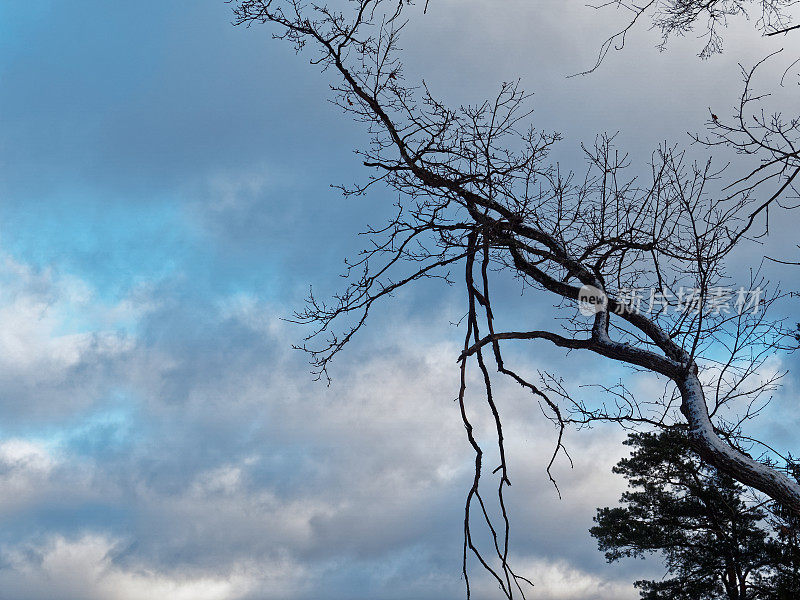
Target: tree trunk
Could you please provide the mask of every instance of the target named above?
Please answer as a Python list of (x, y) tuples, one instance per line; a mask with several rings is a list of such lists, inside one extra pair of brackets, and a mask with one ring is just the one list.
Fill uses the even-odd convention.
[(761, 491), (793, 511), (796, 515), (800, 516), (800, 485), (787, 477), (737, 450), (717, 435), (710, 420), (704, 394), (695, 368), (675, 380), (682, 396), (681, 411), (688, 421), (690, 439), (696, 451), (705, 461), (744, 484)]

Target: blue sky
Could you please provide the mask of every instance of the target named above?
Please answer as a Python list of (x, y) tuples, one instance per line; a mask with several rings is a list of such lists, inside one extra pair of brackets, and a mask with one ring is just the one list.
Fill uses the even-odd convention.
[[(337, 364), (331, 388), (312, 381), (304, 357), (290, 350), (304, 332), (280, 319), (300, 306), (309, 285), (333, 292), (344, 257), (358, 249), (357, 231), (391, 213), (392, 193), (377, 189), (367, 197), (345, 200), (329, 184), (350, 183), (363, 175), (353, 151), (365, 134), (325, 101), (329, 80), (264, 29), (231, 27), (230, 6), (222, 1), (5, 3), (0, 10), (0, 590), (10, 600), (187, 598), (203, 600), (460, 598), (460, 511), (471, 459), (454, 404), (458, 332), (448, 324), (461, 316), (458, 291), (425, 284), (387, 304)], [(693, 58), (695, 40), (678, 40), (669, 53), (659, 54), (645, 31), (589, 78), (564, 78), (590, 64), (608, 25), (579, 3), (564, 9), (519, 2), (501, 14), (479, 1), (456, 6), (450, 1), (435, 6), (407, 32), (408, 76), (425, 81), (453, 103), (472, 102), (518, 75), (532, 92), (539, 127), (565, 132), (556, 157), (579, 168), (579, 144), (604, 130), (620, 131), (621, 141), (644, 161), (657, 143), (703, 127), (708, 105), (728, 107), (739, 88), (736, 61), (767, 48), (749, 29), (733, 30), (730, 53), (702, 63)], [(528, 400), (510, 387), (504, 396), (517, 472), (512, 499), (520, 561), (538, 575), (540, 599), (613, 599), (636, 598), (629, 582), (651, 568), (642, 564), (606, 566), (587, 533), (596, 506), (613, 503), (624, 485), (608, 473), (620, 455), (623, 432), (608, 427), (569, 436), (576, 468), (558, 465), (563, 501), (559, 501), (543, 472), (553, 433)], [(569, 365), (576, 382), (621, 376), (596, 360)], [(517, 356), (529, 368), (563, 368), (563, 355), (546, 348)], [(775, 224), (774, 243), (791, 249), (795, 227), (787, 222)], [(789, 442), (792, 426), (767, 418), (763, 427)], [(535, 312), (526, 299), (509, 300), (514, 310)], [(778, 278), (797, 282), (795, 273), (776, 272)], [(777, 406), (791, 397), (793, 378)]]

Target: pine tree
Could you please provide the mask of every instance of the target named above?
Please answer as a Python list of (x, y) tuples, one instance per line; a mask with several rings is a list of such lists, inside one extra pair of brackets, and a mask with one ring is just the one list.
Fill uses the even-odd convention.
[(598, 524), (590, 530), (609, 562), (659, 553), (663, 556), (669, 577), (661, 580), (642, 580), (635, 582), (645, 600), (784, 600), (800, 598), (799, 556), (797, 546), (797, 524), (789, 512), (773, 506), (770, 513), (751, 501), (746, 489), (731, 478), (702, 463), (692, 451), (687, 451), (688, 437), (682, 429), (671, 429), (660, 433), (632, 433), (625, 443), (634, 449), (630, 458), (622, 459), (613, 470), (628, 479), (630, 489), (622, 494), (620, 507), (600, 508), (594, 520)]

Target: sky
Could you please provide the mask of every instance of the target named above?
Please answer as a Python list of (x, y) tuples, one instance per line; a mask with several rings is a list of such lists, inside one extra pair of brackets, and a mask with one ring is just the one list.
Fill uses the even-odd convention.
[[(363, 334), (335, 361), (331, 386), (313, 380), (304, 354), (291, 350), (307, 332), (283, 319), (301, 306), (310, 285), (324, 294), (336, 291), (344, 257), (359, 250), (358, 231), (389, 216), (395, 199), (387, 189), (345, 200), (332, 186), (365, 176), (353, 149), (366, 140), (365, 132), (326, 101), (330, 79), (263, 27), (233, 28), (230, 5), (222, 1), (4, 2), (0, 8), (0, 597), (10, 600), (182, 600), (411, 600), (464, 598), (460, 569), (462, 508), (473, 461), (454, 400), (458, 388), (459, 291), (427, 283), (399, 294), (376, 311)], [(567, 167), (581, 170), (580, 143), (613, 131), (638, 165), (663, 141), (688, 143), (687, 131), (702, 131), (709, 110), (730, 115), (742, 82), (738, 68), (779, 47), (800, 50), (800, 40), (761, 40), (748, 23), (733, 22), (724, 55), (699, 61), (700, 42), (690, 34), (659, 54), (654, 33), (639, 29), (590, 76), (566, 77), (590, 66), (617, 18), (574, 2), (546, 3), (431, 0), (427, 15), (416, 9), (403, 41), (406, 75), (456, 105), (480, 101), (505, 81), (519, 79), (533, 95), (534, 123), (565, 136), (553, 155)], [(509, 493), (518, 571), (531, 575), (539, 600), (623, 600), (636, 598), (632, 580), (664, 573), (657, 560), (607, 565), (588, 532), (596, 507), (614, 504), (626, 484), (609, 471), (624, 454), (624, 432), (611, 426), (567, 434), (574, 465), (556, 464), (561, 500), (544, 474), (554, 440), (552, 427), (526, 395), (501, 384), (514, 484)], [(547, 347), (515, 356), (526, 369), (551, 369), (586, 383), (628, 375), (600, 360), (569, 358)], [(781, 446), (796, 449), (799, 416), (790, 411), (798, 380), (791, 373), (756, 428)], [(797, 213), (774, 221), (769, 246), (789, 257), (796, 243)], [(768, 275), (787, 286), (797, 283), (797, 271), (767, 265)], [(796, 355), (773, 357), (772, 369), (799, 367)], [(496, 597), (476, 569), (476, 599)], [(787, 67), (780, 56), (764, 75), (768, 85)], [(745, 272), (760, 248), (742, 254), (734, 270)], [(533, 313), (541, 306), (527, 296), (516, 304)], [(654, 383), (643, 377), (632, 384), (645, 395)], [(788, 304), (786, 319), (800, 319), (800, 311)]]

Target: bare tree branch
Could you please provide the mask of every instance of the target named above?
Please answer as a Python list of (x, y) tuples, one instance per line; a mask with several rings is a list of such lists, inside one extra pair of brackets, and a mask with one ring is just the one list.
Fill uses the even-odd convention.
[[(747, 455), (738, 444), (744, 424), (763, 408), (762, 396), (774, 388), (778, 377), (760, 375), (766, 357), (782, 348), (790, 332), (765, 312), (782, 294), (754, 278), (760, 298), (754, 310), (742, 300), (748, 290), (731, 288), (726, 264), (734, 250), (749, 241), (781, 199), (792, 193), (799, 170), (798, 121), (756, 111), (765, 98), (751, 91), (754, 69), (744, 71), (745, 91), (731, 123), (712, 115), (708, 137), (694, 139), (708, 148), (727, 147), (758, 164), (732, 180), (710, 160), (692, 163), (678, 147), (665, 145), (637, 162), (647, 164), (647, 176), (632, 170), (630, 157), (616, 147), (613, 137), (601, 136), (584, 149), (586, 166), (581, 176), (549, 162), (548, 152), (561, 136), (532, 128), (526, 94), (518, 82), (502, 83), (496, 96), (477, 105), (449, 108), (424, 85), (408, 86), (397, 50), (403, 7), (377, 0), (353, 0), (347, 13), (297, 0), (242, 0), (235, 7), (236, 24), (271, 23), (278, 37), (313, 53), (312, 62), (332, 73), (334, 102), (367, 129), (370, 142), (358, 152), (373, 174), (366, 183), (341, 190), (348, 195), (364, 194), (377, 182), (399, 193), (398, 214), (384, 227), (365, 231), (369, 244), (359, 257), (347, 265), (345, 290), (326, 303), (312, 295), (293, 320), (313, 327), (303, 345), (317, 374), (326, 375), (329, 364), (363, 326), (374, 303), (423, 278), (439, 278), (451, 283), (449, 268), (463, 265), (467, 326), (460, 356), (459, 410), (475, 457), (474, 477), (465, 501), (463, 570), (469, 596), (468, 558), (472, 557), (491, 575), (507, 598), (523, 594), (524, 579), (510, 568), (509, 520), (504, 493), (512, 483), (492, 369), (529, 391), (559, 431), (547, 473), (561, 451), (564, 427), (601, 421), (665, 427), (686, 423), (694, 448), (706, 462), (800, 514), (800, 485), (771, 465)], [(559, 378), (541, 373), (537, 385), (504, 359), (504, 344), (542, 340), (567, 350), (589, 352), (657, 378), (665, 388), (661, 398), (639, 398), (622, 385), (601, 387), (612, 404), (593, 406), (576, 397)], [(510, 321), (492, 287), (509, 276), (560, 308), (561, 327), (554, 330), (496, 329), (496, 315)], [(479, 444), (467, 409), (470, 368), (476, 369), (482, 407), (491, 418), (497, 466), (492, 510), (483, 494), (485, 449)], [(716, 1), (688, 13), (690, 2), (661, 3), (676, 21), (667, 31), (678, 31), (702, 10), (714, 15), (738, 14), (744, 2)], [(643, 310), (631, 290), (650, 290), (650, 310)], [(475, 532), (479, 522), (490, 542), (488, 551)], [(587, 292), (598, 302), (584, 315)], [(763, 4), (783, 8), (783, 1)], [(743, 406), (737, 417), (727, 412)]]

